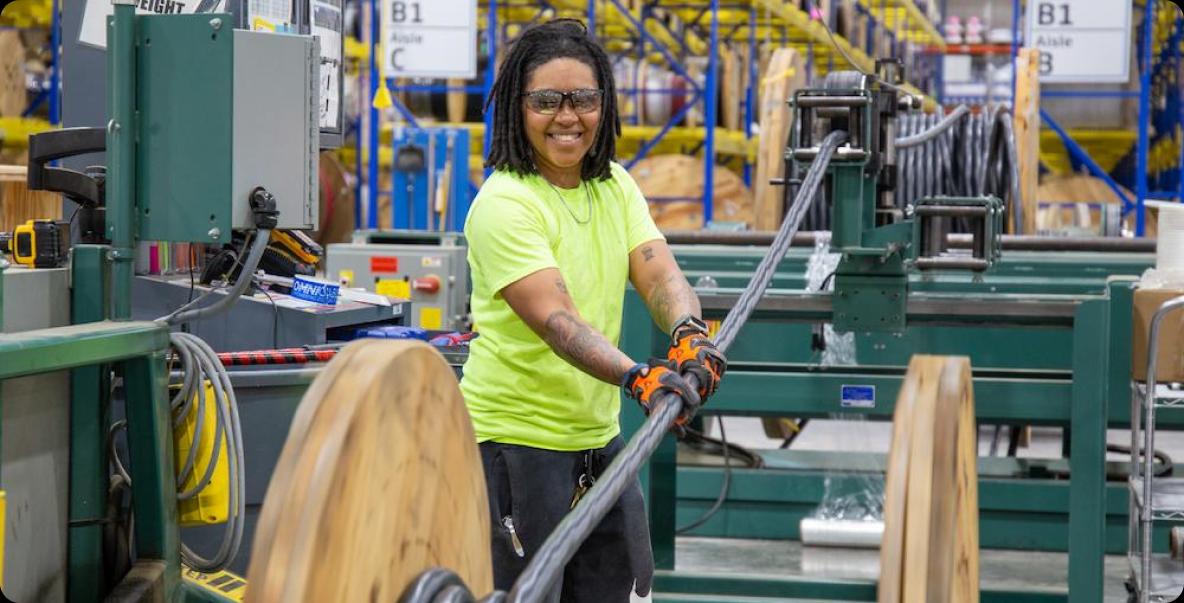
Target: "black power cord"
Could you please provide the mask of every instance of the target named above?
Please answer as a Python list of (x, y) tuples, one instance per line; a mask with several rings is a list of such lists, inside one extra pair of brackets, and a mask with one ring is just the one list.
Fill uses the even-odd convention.
[(709, 454), (722, 454), (724, 461), (724, 475), (723, 482), (720, 492), (712, 506), (698, 518), (686, 525), (675, 529), (675, 534), (682, 534), (690, 531), (704, 524), (721, 509), (730, 489), (732, 473), (731, 456), (736, 455), (742, 459), (748, 468), (761, 468), (764, 464), (763, 459), (755, 453), (741, 446), (728, 443), (722, 415), (716, 415), (720, 431), (720, 438), (716, 439), (692, 429), (687, 428), (683, 442)]
[(698, 518), (690, 523), (676, 529), (675, 534), (682, 534), (702, 525), (718, 512), (727, 496), (730, 489), (731, 475), (730, 455), (722, 416), (716, 415), (720, 431), (724, 463), (724, 474), (723, 483), (720, 492), (711, 508)]

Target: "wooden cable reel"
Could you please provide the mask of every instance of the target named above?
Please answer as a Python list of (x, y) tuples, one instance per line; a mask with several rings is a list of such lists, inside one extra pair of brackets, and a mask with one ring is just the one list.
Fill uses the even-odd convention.
[(881, 549), (881, 569), (877, 599), (879, 603), (971, 603), (979, 601), (977, 460), (976, 429), (970, 363), (966, 357), (916, 355), (912, 358), (894, 410), (892, 441), (885, 484), (884, 533)]
[(369, 340), (350, 343), (326, 366), (303, 397), (267, 492), (257, 529), (248, 576), (247, 602), (395, 601), (423, 571), (436, 566), (451, 569), (478, 595), (492, 591), (490, 523), (482, 465), (468, 413), (451, 369), (435, 349), (421, 342)]

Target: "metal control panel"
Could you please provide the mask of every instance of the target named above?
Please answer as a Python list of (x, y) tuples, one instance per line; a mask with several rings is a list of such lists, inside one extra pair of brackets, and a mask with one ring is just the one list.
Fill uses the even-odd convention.
[(313, 37), (231, 29), (229, 14), (138, 16), (136, 32), (136, 94), (132, 102), (136, 116), (135, 168), (138, 238), (149, 240), (221, 243), (230, 239), (230, 229), (255, 228), (248, 200), (252, 189), (262, 185), (277, 199), (279, 228), (310, 229), (318, 225), (318, 104), (317, 71), (319, 65), (317, 40)]
[(325, 260), (325, 277), (351, 287), (356, 287), (397, 298), (409, 299), (412, 303), (412, 316), (408, 324), (432, 330), (466, 330), (470, 325), (469, 308), (470, 284), (465, 243), (461, 234), (405, 231), (358, 231), (351, 244), (332, 244), (327, 246)]

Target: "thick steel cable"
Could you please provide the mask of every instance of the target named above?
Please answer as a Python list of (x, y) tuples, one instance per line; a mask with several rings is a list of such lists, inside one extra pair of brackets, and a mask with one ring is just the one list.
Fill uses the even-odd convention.
[(940, 134), (946, 131), (954, 125), (963, 116), (969, 113), (969, 108), (965, 105), (958, 105), (953, 111), (932, 127), (924, 131), (908, 136), (895, 138), (895, 144), (897, 149), (901, 149), (913, 147), (934, 140)]
[[(557, 583), (566, 564), (634, 480), (642, 464), (650, 457), (682, 410), (682, 399), (674, 394), (667, 394), (657, 399), (649, 417), (596, 483), (554, 530), (531, 560), (512, 588), (506, 600), (512, 603), (540, 603)], [(835, 149), (846, 139), (846, 132), (836, 131), (826, 136), (795, 198), (794, 203), (768, 253), (754, 273), (753, 279), (728, 314), (716, 338), (716, 346), (724, 351), (730, 346), (739, 330), (748, 319), (771, 282), (775, 269), (787, 251), (804, 215), (814, 199)], [(691, 386), (698, 387), (691, 376)]]

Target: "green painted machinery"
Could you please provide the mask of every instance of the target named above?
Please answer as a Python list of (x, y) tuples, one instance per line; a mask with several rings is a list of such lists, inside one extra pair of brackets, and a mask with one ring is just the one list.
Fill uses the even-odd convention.
[[(163, 322), (132, 322), (130, 298), (136, 245), (141, 240), (217, 243), (230, 240), (231, 229), (249, 227), (248, 196), (256, 187), (264, 187), (278, 198), (281, 228), (315, 227), (318, 123), (316, 40), (309, 36), (266, 34), (232, 29), (231, 14), (135, 15), (135, 1), (115, 0), (114, 16), (107, 21), (108, 122), (104, 128), (74, 128), (38, 135), (45, 162), (95, 150), (106, 150), (105, 199), (94, 198), (100, 188), (86, 175), (56, 167), (32, 166), (31, 175), (43, 188), (75, 195), (105, 205), (104, 245), (76, 245), (72, 252), (72, 326), (0, 335), (0, 380), (61, 370), (71, 370), (69, 514), (67, 601), (222, 601), (226, 599), (182, 577), (171, 413), (167, 394), (169, 330)], [(102, 532), (107, 524), (108, 460), (106, 443), (113, 376), (122, 381), (130, 459), (134, 565), (116, 584), (106, 574)]]
[[(909, 326), (900, 332), (860, 331), (855, 335), (857, 365), (822, 367), (814, 345), (816, 326), (833, 320), (835, 293), (803, 291), (806, 251), (794, 249), (782, 264), (775, 281), (729, 353), (729, 374), (703, 413), (736, 416), (827, 418), (839, 414), (859, 414), (875, 420), (889, 420), (908, 359), (915, 353), (968, 355), (974, 368), (977, 417), (982, 424), (1057, 426), (1065, 428), (1066, 458), (1047, 461), (986, 456), (979, 460), (980, 532), (984, 548), (1067, 550), (1070, 556), (1070, 601), (1100, 601), (1103, 554), (1124, 551), (1127, 501), (1124, 463), (1105, 463), (1105, 428), (1124, 426), (1128, 420), (1132, 282), (1154, 260), (1150, 254), (1004, 252), (994, 269), (979, 275), (910, 272), (905, 312)], [(860, 474), (884, 465), (882, 454), (829, 454), (791, 449), (759, 451), (766, 467), (759, 469), (733, 468), (730, 489), (721, 510), (692, 534), (721, 537), (798, 539), (798, 520), (813, 512), (822, 499), (828, 475), (840, 489), (861, 487)], [(712, 507), (725, 477), (720, 467), (677, 465), (673, 439), (650, 460), (647, 483), (656, 556), (666, 570), (674, 568), (674, 526), (687, 524)], [(709, 277), (721, 286), (698, 289), (707, 317), (720, 319), (736, 300), (744, 267), (761, 259), (763, 248), (675, 247), (676, 256), (692, 282)], [(824, 581), (702, 580), (673, 572), (661, 591), (678, 592), (701, 584), (703, 593), (873, 600), (875, 588)], [(633, 358), (664, 353), (666, 337), (654, 329), (639, 296), (628, 293), (621, 345)], [(842, 388), (851, 385), (875, 387), (871, 407), (843, 406)], [(1066, 598), (985, 590), (984, 601), (1062, 600)], [(641, 420), (626, 410), (626, 427)], [(1166, 419), (1184, 427), (1184, 415)]]
[[(1144, 244), (1136, 251), (1111, 251), (1113, 243), (1004, 237), (1002, 203), (994, 197), (913, 199), (904, 213), (893, 212), (892, 145), (892, 115), (907, 106), (883, 80), (850, 73), (829, 78), (827, 87), (795, 94), (797, 117), (786, 160), (806, 164), (817, 154), (812, 142), (834, 128), (849, 132), (848, 144), (837, 151), (828, 171), (832, 234), (826, 250), (840, 255), (832, 291), (806, 292), (806, 266), (813, 249), (793, 248), (779, 266), (772, 285), (729, 352), (729, 371), (717, 394), (703, 410), (706, 415), (813, 418), (855, 414), (874, 420), (889, 420), (909, 358), (916, 353), (967, 355), (973, 366), (977, 418), (982, 425), (1063, 426), (1065, 458), (1046, 461), (988, 456), (979, 460), (980, 535), (983, 548), (1068, 550), (1068, 595), (984, 588), (983, 601), (1043, 601), (1102, 602), (1104, 554), (1124, 551), (1127, 501), (1123, 464), (1106, 464), (1106, 429), (1128, 422), (1132, 283), (1154, 260)], [(883, 469), (884, 454), (762, 450), (763, 468), (726, 468), (678, 464), (674, 439), (669, 437), (644, 472), (656, 558), (662, 571), (655, 588), (670, 600), (729, 600), (732, 596), (871, 601), (875, 599), (875, 582), (759, 576), (711, 576), (675, 571), (674, 530), (711, 510), (727, 478), (731, 483), (717, 512), (690, 534), (717, 537), (798, 539), (798, 522), (818, 507), (828, 477), (839, 492), (861, 489), (863, 476)], [(701, 245), (673, 247), (680, 265), (697, 289), (707, 318), (721, 319), (732, 305), (768, 248)], [(628, 292), (621, 347), (633, 358), (663, 355), (668, 342), (654, 327), (639, 296)], [(825, 323), (855, 335), (856, 365), (820, 366), (816, 334)], [(744, 239), (744, 235), (702, 233), (691, 238), (699, 243)], [(852, 385), (873, 394), (853, 405), (842, 393)], [(627, 408), (623, 427), (631, 434), (641, 417)], [(970, 235), (948, 235), (954, 220), (966, 228)], [(1025, 252), (1024, 246), (1062, 250)], [(882, 77), (893, 78), (891, 67), (881, 69)]]

